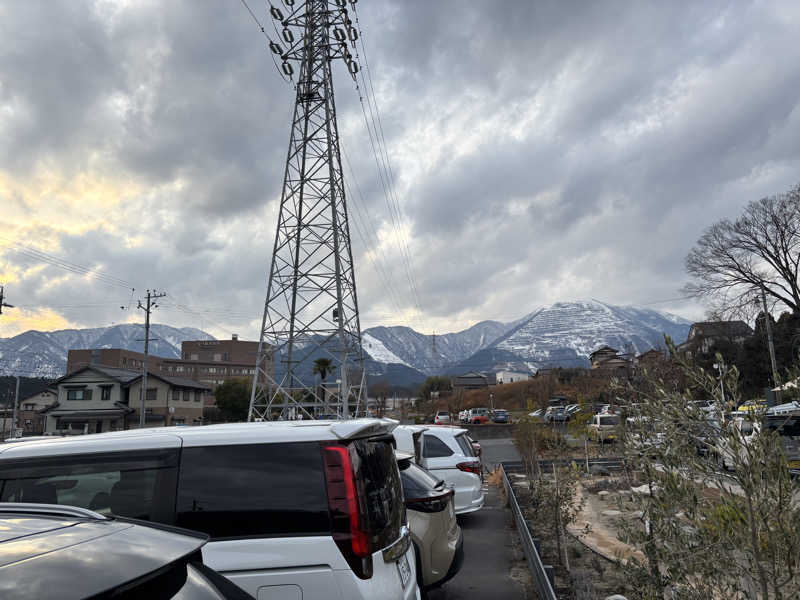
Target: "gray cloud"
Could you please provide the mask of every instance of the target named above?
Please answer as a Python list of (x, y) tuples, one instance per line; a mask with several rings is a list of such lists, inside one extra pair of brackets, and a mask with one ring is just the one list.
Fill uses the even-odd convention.
[[(452, 330), (484, 318), (515, 319), (542, 303), (590, 296), (617, 303), (646, 303), (675, 297), (684, 279), (682, 259), (705, 227), (724, 216), (735, 216), (748, 200), (789, 188), (798, 178), (800, 119), (800, 52), (794, 39), (800, 15), (794, 3), (673, 3), (487, 2), (386, 0), (358, 4), (399, 200), (409, 225), (409, 246), (422, 314), (406, 314), (413, 302), (400, 250), (386, 237), (371, 262), (377, 231), (388, 233), (392, 225), (353, 83), (339, 67), (335, 72), (340, 131), (357, 180), (351, 179), (351, 223), (363, 325), (404, 320), (423, 329)], [(102, 268), (141, 287), (164, 287), (176, 297), (161, 314), (171, 323), (255, 336), (260, 320), (291, 117), (292, 91), (275, 72), (262, 36), (238, 1), (113, 4), (65, 2), (11, 3), (0, 9), (0, 175), (22, 180), (41, 170), (57, 171), (67, 179), (81, 173), (134, 182), (138, 193), (109, 208), (105, 224), (64, 232), (57, 210), (18, 198), (0, 198), (29, 226), (25, 233), (32, 244), (43, 234), (71, 261)], [(17, 293), (37, 306), (109, 302), (95, 310), (59, 309), (70, 321), (93, 326), (120, 319), (119, 301), (131, 292), (77, 280), (49, 267), (17, 283)], [(699, 318), (701, 309), (692, 303), (655, 305)], [(188, 315), (178, 304), (213, 309)], [(251, 4), (268, 24), (263, 5)]]

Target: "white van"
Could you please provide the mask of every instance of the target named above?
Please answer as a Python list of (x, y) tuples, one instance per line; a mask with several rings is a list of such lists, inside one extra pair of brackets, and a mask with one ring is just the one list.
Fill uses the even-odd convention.
[(0, 446), (0, 501), (64, 504), (87, 508), (102, 513), (153, 521), (208, 533), (210, 540), (203, 550), (203, 561), (258, 599), (419, 599), (413, 550), (404, 517), (402, 488), (390, 434), (397, 423), (388, 419), (361, 419), (335, 422), (305, 421), (248, 423), (135, 430), (45, 440)]
[(466, 429), (453, 426), (437, 426), (425, 427), (410, 425), (400, 425), (393, 432), (399, 451), (414, 454), (416, 462), (429, 471), (433, 476), (443, 479), (448, 486), (454, 489), (454, 503), (456, 515), (478, 511), (483, 507), (485, 500), (482, 478), (482, 465), (480, 459), (476, 457)]

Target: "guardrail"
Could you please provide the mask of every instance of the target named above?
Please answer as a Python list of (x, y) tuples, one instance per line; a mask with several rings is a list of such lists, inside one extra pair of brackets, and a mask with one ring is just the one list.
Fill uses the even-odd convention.
[(553, 571), (552, 567), (543, 564), (536, 544), (528, 526), (506, 472), (505, 463), (500, 463), (504, 487), (509, 504), (522, 544), (524, 554), (541, 600), (557, 600), (551, 579)]
[[(624, 459), (620, 457), (606, 457), (602, 458), (589, 458), (588, 465), (590, 469), (594, 466), (605, 468), (609, 471), (618, 471), (624, 469)], [(546, 471), (550, 470), (554, 464), (558, 467), (568, 467), (574, 464), (580, 469), (585, 470), (587, 461), (583, 458), (572, 458), (568, 459), (548, 459), (539, 461), (541, 468)], [(506, 461), (502, 463), (507, 469), (518, 470), (524, 469), (521, 461)]]

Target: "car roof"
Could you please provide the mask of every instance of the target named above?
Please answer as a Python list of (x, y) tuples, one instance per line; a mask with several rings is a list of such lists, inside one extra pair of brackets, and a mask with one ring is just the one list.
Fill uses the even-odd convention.
[(359, 419), (328, 421), (311, 420), (232, 423), (185, 427), (179, 426), (141, 429), (34, 440), (24, 444), (14, 444), (0, 445), (0, 460), (25, 457), (142, 449), (169, 448), (215, 445), (231, 445), (261, 443), (279, 443), (353, 439), (391, 433), (397, 425), (397, 420), (385, 419)]
[(207, 540), (207, 536), (165, 527), (151, 527), (125, 520), (106, 518), (84, 510), (82, 515), (70, 507), (0, 503), (0, 520), (3, 525), (0, 537), (0, 597), (6, 600), (52, 597), (54, 590), (58, 590), (58, 597), (66, 600), (94, 596), (153, 572), (200, 549)]

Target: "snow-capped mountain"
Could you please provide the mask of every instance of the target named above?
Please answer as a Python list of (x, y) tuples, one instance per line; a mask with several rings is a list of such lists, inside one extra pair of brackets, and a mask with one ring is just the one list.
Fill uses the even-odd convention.
[[(0, 374), (16, 374), (52, 378), (61, 376), (65, 374), (68, 349), (121, 348), (140, 352), (144, 351), (144, 326), (136, 324), (123, 324), (103, 328), (81, 329), (72, 329), (48, 332), (28, 331), (11, 338), (0, 338)], [(151, 338), (149, 352), (154, 355), (171, 358), (180, 358), (181, 343), (186, 340), (214, 340), (212, 336), (198, 329), (192, 328), (176, 328), (165, 325), (155, 324), (150, 327)]]
[(491, 347), (518, 355), (531, 369), (559, 366), (588, 366), (588, 355), (605, 344), (624, 353), (638, 355), (650, 349), (664, 347), (664, 334), (668, 335), (678, 344), (686, 339), (691, 322), (674, 315), (644, 308), (616, 306), (594, 300), (571, 302), (561, 302), (537, 310), (495, 342)]
[(407, 327), (376, 327), (364, 331), (364, 349), (378, 362), (405, 364), (428, 374), (444, 372), (453, 373), (468, 370), (492, 371), (507, 368), (535, 370), (555, 366), (569, 367), (588, 366), (588, 355), (602, 345), (609, 345), (623, 352), (639, 354), (649, 349), (663, 346), (663, 337), (666, 333), (678, 344), (686, 339), (691, 322), (671, 314), (644, 308), (616, 306), (594, 300), (570, 302), (562, 302), (539, 308), (517, 321), (507, 324), (491, 321), (484, 321), (462, 332), (436, 336), (436, 350), (434, 354), (432, 336), (423, 335)]
[(404, 364), (425, 373), (438, 373), (444, 366), (456, 363), (487, 347), (506, 332), (513, 324), (505, 324), (495, 321), (483, 321), (463, 331), (438, 335), (425, 335), (403, 326), (369, 328), (362, 333), (362, 341), (364, 349), (376, 362)]

